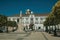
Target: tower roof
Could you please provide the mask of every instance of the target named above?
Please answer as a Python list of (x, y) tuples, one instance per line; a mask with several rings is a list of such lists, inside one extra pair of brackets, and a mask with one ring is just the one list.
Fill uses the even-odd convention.
[(27, 11), (32, 11), (29, 9), (27, 9)]
[(26, 10), (26, 15), (30, 15), (31, 14), (31, 10), (29, 9)]

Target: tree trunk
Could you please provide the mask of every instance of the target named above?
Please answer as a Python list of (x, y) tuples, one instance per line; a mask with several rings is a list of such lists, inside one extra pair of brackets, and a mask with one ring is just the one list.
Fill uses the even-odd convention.
[(51, 32), (50, 26), (49, 25), (49, 35)]
[(57, 25), (58, 27), (58, 31), (59, 29), (59, 25)]
[(6, 33), (8, 33), (8, 26), (6, 29)]
[(46, 26), (45, 28), (47, 29), (44, 31), (48, 32), (48, 27)]
[(55, 25), (54, 36), (57, 36), (56, 29), (56, 25)]
[(52, 33), (53, 31), (53, 25), (52, 27)]

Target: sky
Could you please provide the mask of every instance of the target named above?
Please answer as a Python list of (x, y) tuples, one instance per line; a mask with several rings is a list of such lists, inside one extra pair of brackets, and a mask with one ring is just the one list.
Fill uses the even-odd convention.
[(51, 12), (52, 7), (54, 6), (57, 1), (58, 0), (0, 0), (0, 14), (2, 14), (7, 16), (16, 15), (14, 14), (19, 14), (21, 10), (23, 14), (25, 13), (27, 9), (29, 9), (35, 13), (40, 13), (38, 14), (47, 13)]

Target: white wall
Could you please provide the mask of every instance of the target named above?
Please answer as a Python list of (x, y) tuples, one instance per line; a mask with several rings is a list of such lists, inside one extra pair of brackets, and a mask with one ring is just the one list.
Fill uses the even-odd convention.
[[(30, 18), (33, 17), (34, 25), (35, 27), (33, 28), (38, 29), (38, 27), (41, 27), (41, 29), (44, 29), (43, 23), (40, 22), (46, 21), (45, 20), (47, 16), (39, 16), (29, 15), (28, 17), (22, 17), (22, 24), (25, 26), (30, 24)], [(8, 21), (14, 21), (18, 22), (17, 21), (18, 18), (20, 19), (20, 17), (13, 17), (8, 17)], [(35, 24), (35, 22), (38, 22), (38, 24)], [(35, 19), (38, 18), (38, 20)], [(41, 20), (42, 17), (43, 20)], [(27, 21), (26, 19), (27, 18)], [(11, 20), (9, 20), (9, 19), (10, 19)], [(13, 20), (14, 19), (16, 20)], [(29, 23), (26, 23), (27, 22)]]

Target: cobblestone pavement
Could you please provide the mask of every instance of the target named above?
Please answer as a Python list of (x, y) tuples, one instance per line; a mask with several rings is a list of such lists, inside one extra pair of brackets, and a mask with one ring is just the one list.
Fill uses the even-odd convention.
[(45, 33), (47, 32), (43, 32), (41, 33), (45, 36), (46, 40), (60, 40), (60, 37), (54, 36), (53, 34)]
[(32, 32), (29, 36), (23, 39), (24, 40), (45, 40), (45, 39), (41, 32)]
[(55, 37), (47, 33), (43, 32), (31, 32), (27, 33), (0, 33), (0, 40), (60, 40), (60, 37)]
[(0, 40), (22, 40), (24, 37), (25, 36), (29, 34), (30, 33), (0, 33)]

